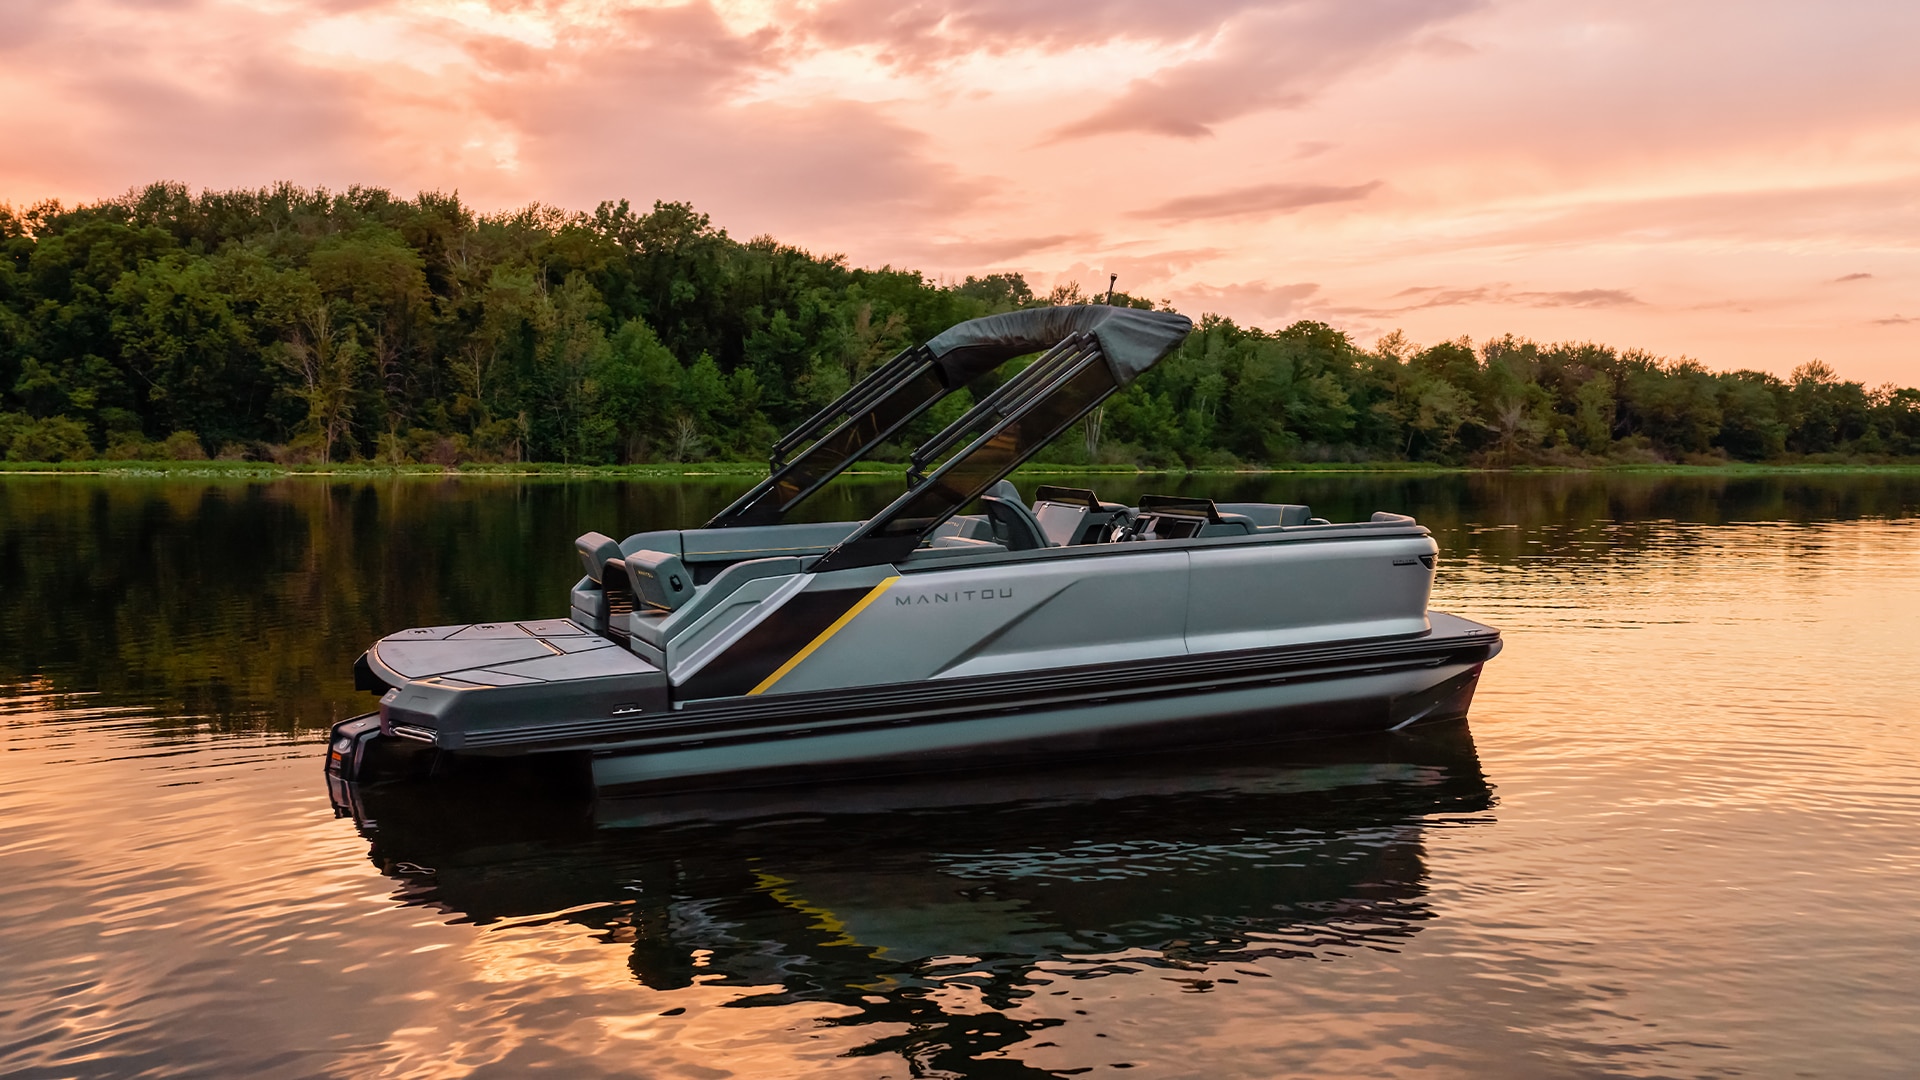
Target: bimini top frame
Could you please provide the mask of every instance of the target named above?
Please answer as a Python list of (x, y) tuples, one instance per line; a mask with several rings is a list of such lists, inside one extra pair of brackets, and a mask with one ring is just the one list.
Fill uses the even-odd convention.
[[(703, 526), (712, 530), (744, 525), (774, 525), (839, 474), (907, 427), (943, 398), (1011, 360), (1045, 350), (1045, 354), (915, 453), (911, 484), (922, 484), (925, 464), (950, 448), (982, 418), (1033, 405), (1033, 396), (1060, 388), (1039, 378), (1041, 368), (1056, 374), (1102, 359), (1114, 389), (1124, 386), (1175, 348), (1194, 326), (1183, 314), (1094, 305), (1016, 310), (964, 322), (893, 357), (773, 446), (770, 475)], [(812, 443), (790, 460), (787, 456), (810, 439)], [(990, 401), (1001, 411), (990, 414)]]
[[(1191, 321), (1179, 314), (1095, 305), (1078, 305), (1014, 311), (961, 323), (921, 345), (903, 351), (774, 446), (771, 476), (706, 524), (710, 528), (777, 523), (830, 480), (904, 428), (942, 398), (1016, 358), (1039, 352), (1041, 356), (912, 453), (908, 491), (821, 560), (819, 570), (894, 561), (912, 550), (923, 537), (1176, 347), (1191, 329)], [(784, 456), (810, 438), (814, 442), (788, 462)]]

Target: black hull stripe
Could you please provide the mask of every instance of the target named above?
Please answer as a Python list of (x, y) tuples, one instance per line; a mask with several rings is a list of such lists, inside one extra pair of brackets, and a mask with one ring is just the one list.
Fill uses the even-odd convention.
[(748, 695), (834, 623), (872, 590), (868, 587), (804, 591), (792, 597), (706, 665), (677, 690), (678, 696), (689, 698), (734, 698)]

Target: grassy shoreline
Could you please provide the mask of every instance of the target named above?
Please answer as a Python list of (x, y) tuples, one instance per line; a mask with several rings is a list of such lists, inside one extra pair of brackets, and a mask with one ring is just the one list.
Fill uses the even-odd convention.
[[(558, 463), (470, 464), (453, 467), (359, 463), (284, 465), (265, 462), (187, 461), (0, 462), (0, 477), (49, 476), (209, 479), (272, 479), (306, 477), (348, 479), (420, 478), (437, 479), (540, 478), (668, 480), (765, 476), (767, 465), (754, 462), (583, 466)], [(1075, 476), (1356, 474), (1430, 475), (1491, 474), (1542, 475), (1560, 474), (1714, 476), (1826, 475), (1920, 475), (1920, 462), (1868, 463), (1617, 464), (1588, 467), (1542, 466), (1480, 467), (1401, 462), (1370, 463), (1296, 463), (1256, 467), (1200, 469), (1030, 465), (1015, 473), (1022, 477)], [(871, 464), (849, 471), (849, 476), (900, 477), (903, 465)]]

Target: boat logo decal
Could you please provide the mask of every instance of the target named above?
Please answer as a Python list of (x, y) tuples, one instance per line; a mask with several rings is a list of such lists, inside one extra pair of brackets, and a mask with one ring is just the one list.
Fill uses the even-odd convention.
[(962, 603), (1011, 599), (1015, 593), (1011, 587), (998, 587), (994, 588), (959, 590), (949, 593), (924, 593), (916, 595), (897, 595), (894, 602), (896, 606), (912, 606), (932, 604)]

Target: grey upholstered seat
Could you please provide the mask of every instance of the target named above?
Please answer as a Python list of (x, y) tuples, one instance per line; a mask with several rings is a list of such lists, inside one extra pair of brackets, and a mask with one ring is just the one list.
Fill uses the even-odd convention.
[(1217, 508), (1223, 514), (1237, 514), (1251, 520), (1254, 525), (1261, 527), (1290, 526), (1308, 525), (1312, 517), (1310, 506), (1296, 504), (1240, 503), (1218, 503)]
[(1031, 550), (1053, 546), (1035, 516), (1022, 500), (1017, 489), (1010, 481), (1002, 480), (979, 498), (994, 531), (994, 539), (1013, 551)]

